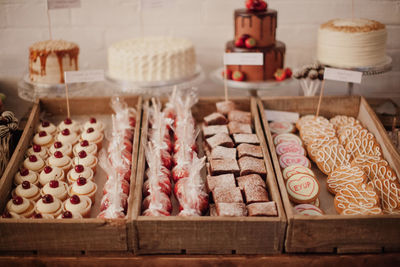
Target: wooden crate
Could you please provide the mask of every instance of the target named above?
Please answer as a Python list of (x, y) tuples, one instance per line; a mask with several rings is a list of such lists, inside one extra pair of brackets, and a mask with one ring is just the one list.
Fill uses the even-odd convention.
[[(78, 255), (98, 252), (98, 251), (111, 253), (120, 252), (127, 252), (132, 250), (132, 242), (128, 242), (127, 223), (133, 216), (130, 208), (126, 219), (113, 219), (107, 220), (94, 218), (65, 220), (49, 219), (0, 219), (0, 253), (17, 252), (39, 254), (67, 254)], [(0, 209), (3, 210), (10, 197), (14, 176), (23, 160), (25, 152), (30, 145), (41, 113), (45, 112), (55, 116), (66, 114), (66, 100), (61, 98), (45, 98), (37, 101), (34, 105), (18, 146), (0, 181)], [(110, 98), (106, 97), (99, 98), (75, 98), (70, 100), (71, 116), (102, 114), (112, 114), (113, 112), (110, 106)], [(134, 190), (141, 119), (142, 97), (127, 97), (123, 99), (128, 103), (128, 105), (137, 109), (136, 122), (134, 137), (131, 180), (130, 189), (133, 194)], [(131, 193), (128, 200), (128, 205), (133, 206), (133, 197)]]
[[(243, 98), (234, 100), (240, 110), (252, 111), (254, 125), (262, 146), (267, 170), (267, 184), (271, 199), (276, 201), (279, 217), (212, 217), (208, 216), (196, 217), (181, 217), (177, 216), (161, 217), (151, 217), (141, 216), (142, 189), (145, 166), (145, 160), (144, 147), (147, 142), (147, 134), (148, 116), (146, 103), (144, 107), (142, 129), (139, 154), (133, 216), (135, 228), (137, 229), (137, 239), (135, 251), (140, 254), (170, 253), (179, 254), (257, 254), (278, 253), (282, 252), (286, 220), (274, 174), (262, 130), (255, 99)], [(205, 116), (216, 110), (215, 103), (223, 99), (213, 98), (203, 98), (193, 107), (192, 112), (197, 122), (202, 122)]]
[[(315, 114), (318, 101), (318, 97), (267, 97), (258, 100), (258, 104), (273, 163), (288, 221), (285, 245), (286, 252), (331, 252), (343, 253), (400, 251), (400, 215), (354, 216), (349, 215), (345, 216), (336, 214), (333, 204), (333, 196), (329, 194), (326, 188), (325, 176), (313, 165), (313, 169), (317, 174), (321, 187), (320, 201), (323, 208), (331, 209), (328, 215), (320, 216), (307, 216), (295, 215), (292, 209), (292, 205), (289, 199), (271, 135), (268, 125), (268, 119), (265, 115), (264, 109), (299, 112), (300, 115)], [(324, 97), (321, 106), (321, 115), (330, 118), (339, 114), (353, 116), (360, 120), (368, 130), (374, 134), (382, 148), (384, 157), (395, 170), (398, 176), (400, 172), (400, 158), (388, 137), (382, 125), (373, 111), (364, 98), (359, 96), (343, 97), (336, 96), (332, 97)]]

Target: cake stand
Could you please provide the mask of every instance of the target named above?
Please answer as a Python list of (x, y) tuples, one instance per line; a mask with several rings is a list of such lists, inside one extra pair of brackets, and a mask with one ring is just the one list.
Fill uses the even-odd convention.
[(107, 72), (106, 77), (106, 82), (114, 88), (118, 93), (123, 94), (134, 94), (146, 96), (161, 96), (172, 92), (175, 86), (178, 90), (185, 89), (197, 86), (204, 80), (204, 74), (202, 68), (197, 64), (195, 74), (180, 79), (164, 81), (148, 82), (140, 82), (124, 81), (111, 78)]
[[(228, 88), (236, 89), (240, 90), (249, 91), (250, 95), (252, 96), (256, 96), (258, 95), (258, 91), (270, 90), (275, 89), (275, 88), (280, 86), (287, 85), (292, 82), (293, 79), (289, 78), (291, 79), (286, 79), (283, 81), (272, 81), (254, 82), (250, 82), (238, 81), (228, 80), (227, 83)], [(219, 68), (210, 73), (210, 78), (215, 82), (222, 84), (224, 84), (224, 79), (221, 74), (224, 69), (223, 68)]]
[[(363, 76), (370, 76), (382, 74), (388, 72), (392, 69), (392, 58), (388, 56), (386, 56), (384, 62), (381, 62), (383, 63), (372, 66), (358, 67), (352, 68), (348, 68), (339, 66), (335, 66), (322, 64), (321, 65), (325, 67), (329, 67), (347, 70), (362, 72)], [(354, 83), (352, 82), (348, 82), (347, 85), (348, 91), (348, 95), (352, 95), (353, 93), (354, 87)]]

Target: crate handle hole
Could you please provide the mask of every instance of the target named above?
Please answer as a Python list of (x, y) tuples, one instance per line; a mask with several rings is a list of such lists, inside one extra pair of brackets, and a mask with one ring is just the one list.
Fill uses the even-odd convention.
[(181, 254), (186, 254), (186, 249), (182, 249), (181, 252)]
[(83, 249), (81, 252), (81, 255), (85, 255), (86, 253)]
[(236, 254), (236, 250), (232, 250), (232, 254), (235, 255)]

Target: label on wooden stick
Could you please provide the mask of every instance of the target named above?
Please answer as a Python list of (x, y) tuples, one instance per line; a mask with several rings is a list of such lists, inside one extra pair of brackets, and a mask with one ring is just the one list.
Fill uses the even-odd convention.
[(224, 65), (263, 65), (263, 53), (224, 53)]
[(73, 8), (77, 8), (81, 7), (81, 1), (79, 0), (47, 0), (47, 8), (48, 10), (52, 9), (56, 9)]
[(98, 70), (94, 70), (74, 71), (70, 71), (64, 72), (64, 77), (65, 83), (73, 83), (88, 82), (103, 81), (104, 79), (104, 70), (100, 69)]
[(340, 69), (329, 68), (325, 68), (324, 73), (324, 79), (329, 80), (341, 81), (344, 82), (361, 83), (362, 76), (362, 72), (348, 70)]

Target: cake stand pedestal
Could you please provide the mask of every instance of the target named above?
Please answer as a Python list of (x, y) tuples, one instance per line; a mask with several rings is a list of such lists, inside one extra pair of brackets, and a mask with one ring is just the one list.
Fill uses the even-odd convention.
[[(328, 67), (341, 69), (362, 72), (363, 76), (370, 76), (382, 74), (388, 72), (392, 69), (392, 58), (388, 56), (386, 56), (384, 62), (380, 64), (372, 66), (359, 67), (351, 68), (344, 68), (344, 67), (321, 64), (325, 67)], [(348, 95), (353, 95), (354, 88), (354, 84), (353, 82), (349, 82), (348, 81), (347, 86)]]
[[(280, 86), (287, 85), (293, 81), (294, 80), (290, 78), (283, 81), (273, 81), (253, 82), (249, 82), (228, 80), (227, 83), (228, 88), (236, 89), (240, 90), (247, 91), (249, 92), (250, 96), (258, 96), (258, 91), (265, 91), (275, 89)], [(210, 78), (215, 82), (223, 85), (224, 83), (224, 79), (221, 74), (223, 70), (223, 68), (219, 68), (210, 73)]]

